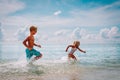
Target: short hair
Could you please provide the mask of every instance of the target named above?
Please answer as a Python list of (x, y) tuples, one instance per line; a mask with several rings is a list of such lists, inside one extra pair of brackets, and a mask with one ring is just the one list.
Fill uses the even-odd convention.
[(30, 32), (33, 31), (37, 31), (37, 27), (33, 26), (30, 27)]
[(75, 41), (72, 43), (78, 47), (80, 45), (80, 41)]

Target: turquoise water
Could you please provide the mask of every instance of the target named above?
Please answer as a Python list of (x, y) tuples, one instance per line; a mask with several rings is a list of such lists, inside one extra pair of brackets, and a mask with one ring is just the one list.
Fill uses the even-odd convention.
[[(77, 57), (79, 65), (80, 63), (80, 65), (84, 65), (101, 66), (120, 66), (120, 44), (83, 44), (79, 47), (82, 49), (87, 51), (86, 52), (85, 54), (78, 51), (75, 52), (75, 56)], [(61, 62), (65, 62), (67, 59), (67, 54), (68, 54), (65, 50), (67, 46), (68, 45), (42, 45), (42, 48), (33, 47), (42, 53), (43, 54), (43, 58), (40, 60), (45, 63), (47, 62), (45, 61), (49, 62), (51, 61), (58, 62), (56, 61)], [(1, 62), (4, 61), (8, 62), (6, 61), (26, 60), (25, 53), (25, 47), (21, 44), (0, 44), (0, 58)]]
[(25, 47), (21, 44), (16, 44), (8, 43), (10, 44), (3, 43), (1, 44), (0, 45), (0, 76), (1, 80), (41, 80), (41, 78), (42, 76), (42, 80), (89, 80), (119, 80), (120, 78), (119, 76), (120, 72), (120, 44), (81, 44), (80, 48), (84, 50), (86, 50), (86, 52), (85, 54), (78, 51), (75, 52), (75, 56), (76, 56), (78, 60), (76, 63), (67, 61), (67, 52), (65, 52), (67, 45), (42, 45), (42, 48), (39, 48), (35, 47), (35, 49), (39, 50), (43, 55), (43, 56), (40, 60), (36, 61), (32, 64), (28, 64), (26, 60), (25, 49)]

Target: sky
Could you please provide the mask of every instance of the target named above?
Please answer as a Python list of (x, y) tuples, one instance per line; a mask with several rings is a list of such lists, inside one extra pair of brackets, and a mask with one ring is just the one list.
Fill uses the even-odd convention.
[(53, 43), (62, 44), (67, 44), (73, 42), (74, 40), (78, 40), (82, 42), (83, 43), (109, 43), (107, 42), (118, 43), (120, 40), (120, 0), (0, 0), (0, 42), (8, 42), (23, 41), (29, 34), (29, 27), (33, 25), (38, 27), (38, 31), (36, 35), (35, 36), (36, 41), (39, 43), (43, 43), (55, 44)]

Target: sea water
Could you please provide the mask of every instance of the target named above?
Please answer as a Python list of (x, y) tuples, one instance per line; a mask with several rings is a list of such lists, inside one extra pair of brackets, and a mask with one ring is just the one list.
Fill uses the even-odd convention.
[[(36, 61), (32, 64), (28, 64), (26, 60), (26, 58), (25, 47), (20, 43), (21, 44), (9, 43), (10, 44), (5, 43), (1, 43), (0, 46), (0, 77), (1, 77), (7, 80), (9, 79), (4, 77), (7, 75), (29, 75), (36, 76), (53, 74), (56, 75), (59, 75), (63, 74), (62, 77), (62, 79), (61, 78), (57, 79), (57, 80), (72, 80), (71, 75), (73, 76), (72, 78), (76, 77), (73, 80), (77, 80), (81, 79), (86, 80), (88, 79), (85, 77), (91, 78), (91, 80), (96, 80), (92, 77), (95, 73), (97, 77), (98, 76), (97, 80), (102, 79), (101, 76), (104, 76), (104, 79), (106, 79), (112, 80), (113, 78), (109, 78), (114, 75), (114, 79), (115, 80), (116, 80), (120, 79), (120, 77), (116, 75), (120, 74), (120, 44), (118, 43), (105, 44), (101, 43), (97, 44), (82, 44), (80, 47), (81, 49), (86, 50), (86, 53), (83, 53), (79, 51), (77, 51), (73, 54), (77, 57), (78, 61), (76, 62), (68, 62), (67, 57), (67, 55), (70, 50), (69, 48), (68, 52), (65, 52), (67, 45), (51, 45), (53, 44), (45, 45), (43, 43), (42, 48), (33, 47), (37, 50), (40, 51), (43, 55), (43, 56), (40, 60)], [(42, 78), (45, 80), (56, 80), (57, 76), (54, 78), (52, 78), (50, 77), (46, 79)], [(91, 76), (91, 71), (94, 74), (92, 75)], [(81, 73), (82, 75), (82, 77), (78, 77), (80, 76)], [(96, 74), (97, 72), (98, 74), (98, 75)], [(63, 76), (64, 74), (64, 78)], [(68, 76), (69, 74), (69, 78)], [(86, 74), (87, 76), (85, 76)], [(83, 73), (85, 74), (82, 74)], [(108, 74), (110, 75), (107, 75)]]

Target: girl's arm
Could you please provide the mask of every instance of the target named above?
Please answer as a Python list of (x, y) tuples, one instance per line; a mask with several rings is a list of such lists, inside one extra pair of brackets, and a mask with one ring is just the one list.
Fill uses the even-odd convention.
[(72, 45), (70, 45), (66, 48), (66, 52), (67, 52), (69, 47), (72, 47)]
[(85, 53), (87, 52), (83, 50), (82, 50), (78, 47), (77, 49), (82, 52)]

